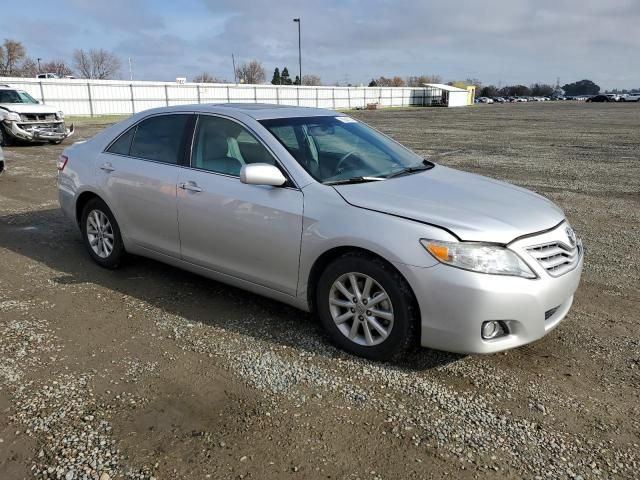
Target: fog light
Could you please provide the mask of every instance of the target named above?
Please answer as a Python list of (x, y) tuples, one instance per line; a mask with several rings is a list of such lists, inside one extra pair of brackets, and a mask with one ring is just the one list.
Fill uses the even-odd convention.
[(498, 336), (502, 333), (502, 329), (499, 321), (487, 321), (482, 324), (481, 333), (483, 339), (492, 339)]

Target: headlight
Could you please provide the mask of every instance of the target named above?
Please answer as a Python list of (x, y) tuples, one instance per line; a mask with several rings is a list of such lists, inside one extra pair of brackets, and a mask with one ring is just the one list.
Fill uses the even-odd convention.
[(5, 119), (8, 121), (13, 121), (20, 122), (21, 120), (21, 118), (19, 114), (14, 112), (8, 112), (6, 115)]
[(64, 113), (62, 111), (58, 111), (56, 114), (56, 118), (59, 120), (64, 119)]
[(503, 247), (481, 243), (447, 242), (423, 239), (419, 241), (427, 251), (435, 258), (442, 263), (463, 269), (481, 273), (516, 276), (527, 278), (537, 278), (535, 274), (527, 264), (513, 251)]

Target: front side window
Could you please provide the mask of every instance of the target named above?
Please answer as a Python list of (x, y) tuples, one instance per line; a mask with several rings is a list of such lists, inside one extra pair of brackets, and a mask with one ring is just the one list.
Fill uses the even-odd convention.
[(320, 182), (325, 183), (337, 182), (354, 178), (366, 178), (383, 179), (405, 170), (415, 168), (424, 168), (424, 160), (390, 139), (354, 119), (344, 116), (322, 116), (316, 117), (287, 118), (260, 121), (289, 152), (307, 172)]
[(18, 95), (20, 98), (21, 103), (32, 104), (36, 104), (39, 102), (36, 100), (31, 96), (27, 93), (23, 91), (17, 91)]
[(182, 155), (185, 138), (185, 133), (190, 115), (184, 114), (175, 114), (171, 115), (163, 115), (151, 117), (144, 120), (138, 124), (130, 149), (130, 156), (172, 164), (177, 164)]
[(201, 115), (198, 120), (192, 155), (191, 167), (234, 176), (238, 176), (243, 165), (253, 163), (266, 163), (276, 165), (275, 160), (268, 150), (249, 132), (240, 124), (224, 118), (213, 116)]

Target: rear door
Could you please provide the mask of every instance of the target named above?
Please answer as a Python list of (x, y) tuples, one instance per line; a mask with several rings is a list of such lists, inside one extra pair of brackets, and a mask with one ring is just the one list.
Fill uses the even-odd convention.
[(239, 175), (242, 165), (250, 163), (277, 163), (270, 151), (248, 130), (233, 120), (211, 115), (200, 115), (195, 133), (190, 166), (180, 169), (178, 194), (178, 220), (180, 231), (182, 258), (189, 262), (291, 295), (296, 293), (302, 227), (303, 193), (292, 185), (282, 187), (248, 185), (240, 182)]
[(189, 133), (196, 118), (190, 114), (177, 113), (151, 116), (143, 120), (123, 134), (102, 153), (96, 164), (98, 182), (107, 203), (112, 210), (126, 239), (141, 247), (161, 253), (179, 258), (180, 254), (177, 220), (176, 187), (178, 178), (178, 165), (183, 158), (190, 142)]

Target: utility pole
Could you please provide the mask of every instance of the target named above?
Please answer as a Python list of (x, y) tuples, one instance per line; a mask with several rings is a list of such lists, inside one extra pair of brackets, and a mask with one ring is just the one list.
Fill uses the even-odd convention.
[(300, 85), (302, 85), (302, 70), (301, 49), (301, 18), (299, 17), (292, 20), (298, 24), (298, 40), (299, 60), (299, 73)]
[(232, 61), (233, 67), (234, 79), (234, 83), (238, 84), (237, 78), (237, 74), (236, 70), (234, 54), (232, 52)]

